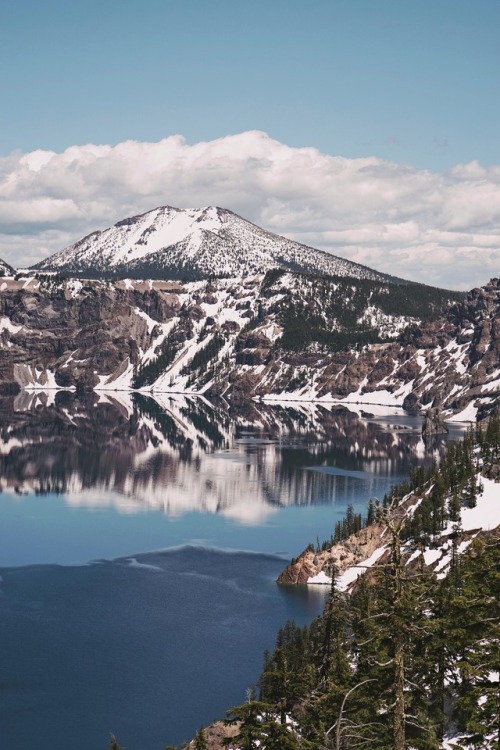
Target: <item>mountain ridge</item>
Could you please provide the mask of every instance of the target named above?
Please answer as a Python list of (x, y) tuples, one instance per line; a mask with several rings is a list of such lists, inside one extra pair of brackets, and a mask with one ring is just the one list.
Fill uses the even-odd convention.
[(252, 398), (298, 401), (341, 402), (372, 413), (376, 406), (405, 408), (418, 412), (431, 408), (443, 411), (446, 418), (474, 421), (497, 409), (500, 403), (500, 283), (498, 279), (465, 295), (416, 286), (402, 286), (373, 281), (312, 276), (277, 271), (248, 277), (187, 282), (169, 281), (88, 281), (37, 276), (6, 279), (0, 301), (0, 386), (4, 389), (56, 389), (61, 388), (193, 394), (224, 397), (239, 402)]

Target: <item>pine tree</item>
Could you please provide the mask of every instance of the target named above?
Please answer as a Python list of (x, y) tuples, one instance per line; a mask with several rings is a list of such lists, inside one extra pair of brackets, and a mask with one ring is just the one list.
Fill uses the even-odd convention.
[(208, 750), (209, 746), (206, 738), (204, 729), (202, 726), (197, 732), (195, 736), (194, 743), (194, 750)]
[(278, 723), (271, 718), (262, 725), (262, 733), (263, 737), (259, 747), (263, 750), (301, 750), (301, 746), (295, 734), (284, 724)]
[(460, 586), (449, 576), (443, 583), (443, 588), (448, 596), (445, 618), (447, 649), (447, 666), (450, 685), (450, 693), (455, 705), (455, 714), (461, 730), (470, 733), (478, 742), (483, 741), (498, 721), (499, 694), (498, 679), (492, 683), (491, 675), (497, 673), (500, 660), (500, 546), (497, 539), (490, 543), (477, 539), (472, 543), (470, 553), (466, 555), (461, 564)]
[(374, 500), (370, 499), (368, 504), (367, 513), (366, 524), (367, 526), (371, 525), (375, 522), (376, 518), (376, 510)]
[(331, 570), (332, 581), (328, 599), (323, 616), (323, 623), (324, 629), (319, 670), (319, 682), (325, 684), (332, 682), (339, 686), (344, 686), (349, 683), (351, 672), (347, 654), (348, 650), (347, 645), (348, 608), (346, 597), (337, 587), (337, 575), (336, 570)]
[(281, 724), (286, 722), (286, 714), (291, 711), (296, 702), (310, 690), (314, 681), (314, 671), (310, 636), (311, 628), (300, 628), (293, 621), (289, 621), (285, 626), (278, 631), (275, 650), (272, 655), (267, 654), (263, 672), (260, 681), (260, 696), (262, 700), (274, 706), (279, 713)]
[(384, 686), (387, 697), (387, 710), (391, 720), (392, 746), (394, 750), (405, 750), (407, 739), (411, 737), (412, 746), (428, 749), (438, 747), (428, 714), (426, 685), (421, 679), (428, 667), (425, 646), (432, 632), (423, 611), (428, 604), (427, 593), (428, 586), (423, 578), (423, 571), (418, 575), (406, 573), (402, 555), (402, 537), (407, 518), (403, 507), (396, 505), (386, 509), (379, 508), (379, 518), (386, 526), (388, 533), (389, 560), (381, 566), (377, 566), (376, 576), (377, 613), (374, 619), (372, 653), (375, 644), (385, 645), (381, 652), (371, 657), (371, 665), (377, 669), (368, 669), (363, 676), (379, 683), (378, 690)]
[(234, 737), (224, 739), (223, 744), (226, 746), (234, 745), (237, 741), (240, 750), (254, 750), (258, 747), (262, 747), (262, 741), (264, 737), (262, 727), (264, 714), (270, 709), (269, 705), (260, 701), (252, 701), (235, 707), (226, 712), (227, 717), (226, 724), (239, 724), (239, 729), (238, 734)]
[[(460, 511), (472, 476), (477, 487), (477, 465), (474, 440), (469, 436), (463, 445), (457, 444), (439, 470), (435, 465), (426, 475), (425, 494), (412, 518), (398, 502), (408, 488), (398, 488), (385, 497), (385, 507), (377, 509), (378, 518), (385, 526), (386, 556), (359, 578), (349, 596), (338, 590), (333, 570), (331, 591), (323, 615), (303, 629), (290, 622), (278, 633), (275, 652), (266, 655), (260, 685), (262, 702), (237, 708), (241, 729), (240, 747), (280, 748), (309, 747), (317, 750), (349, 750), (356, 747), (368, 747), (372, 750), (436, 750), (450, 725), (452, 709), (459, 730), (465, 733), (468, 745), (496, 748), (500, 737), (492, 738), (493, 727), (498, 726), (499, 687), (493, 680), (500, 664), (500, 546), (494, 534), (474, 541), (465, 555), (459, 555)], [(449, 518), (452, 522), (450, 574), (440, 580), (422, 564), (406, 566), (402, 540), (410, 539), (419, 546), (432, 538)], [(335, 537), (346, 534), (355, 521), (353, 509), (335, 531)], [(290, 713), (298, 724), (297, 733), (282, 723)], [(422, 482), (421, 472), (411, 480)], [(485, 447), (487, 432), (480, 434)]]

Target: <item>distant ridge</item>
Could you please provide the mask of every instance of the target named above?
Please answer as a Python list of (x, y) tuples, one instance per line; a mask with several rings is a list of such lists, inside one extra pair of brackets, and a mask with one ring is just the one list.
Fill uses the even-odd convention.
[(163, 206), (139, 215), (127, 218), (104, 230), (91, 233), (74, 244), (35, 265), (34, 269), (95, 276), (127, 276), (131, 278), (163, 278), (193, 280), (217, 276), (221, 277), (250, 275), (276, 268), (292, 271), (350, 277), (396, 283), (411, 283), (271, 233), (246, 220), (229, 210), (213, 206), (195, 209), (185, 209)]

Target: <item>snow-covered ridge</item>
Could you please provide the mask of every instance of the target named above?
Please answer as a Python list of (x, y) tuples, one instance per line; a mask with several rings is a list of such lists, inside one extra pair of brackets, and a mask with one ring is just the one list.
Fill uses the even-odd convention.
[(205, 278), (209, 276), (232, 276), (260, 273), (272, 268), (278, 268), (370, 279), (387, 280), (392, 278), (368, 268), (301, 244), (267, 231), (228, 210), (213, 206), (193, 209), (185, 209), (163, 206), (143, 214), (125, 219), (102, 231), (94, 232), (65, 249), (36, 265), (35, 269), (75, 273), (103, 273), (126, 274), (136, 277), (165, 276), (172, 278)]

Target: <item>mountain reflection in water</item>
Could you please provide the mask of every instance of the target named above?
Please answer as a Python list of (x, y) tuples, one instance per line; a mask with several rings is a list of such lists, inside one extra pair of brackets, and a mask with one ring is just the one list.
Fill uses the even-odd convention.
[(279, 507), (334, 502), (340, 494), (347, 503), (354, 490), (346, 478), (366, 478), (369, 495), (376, 494), (378, 477), (405, 476), (410, 466), (442, 449), (442, 440), (427, 450), (420, 434), (420, 419), (395, 415), (388, 420), (359, 416), (342, 407), (315, 405), (273, 405), (251, 402), (238, 411), (224, 403), (214, 405), (201, 398), (162, 396), (160, 400), (137, 394), (132, 397), (122, 394), (89, 394), (83, 398), (67, 392), (57, 392), (48, 405), (46, 393), (24, 393), (1, 402), (0, 456), (0, 485), (4, 491), (62, 494), (69, 505), (93, 507), (113, 506), (122, 512), (130, 513), (153, 509), (174, 517), (192, 511), (221, 514), (243, 523), (258, 523)]

